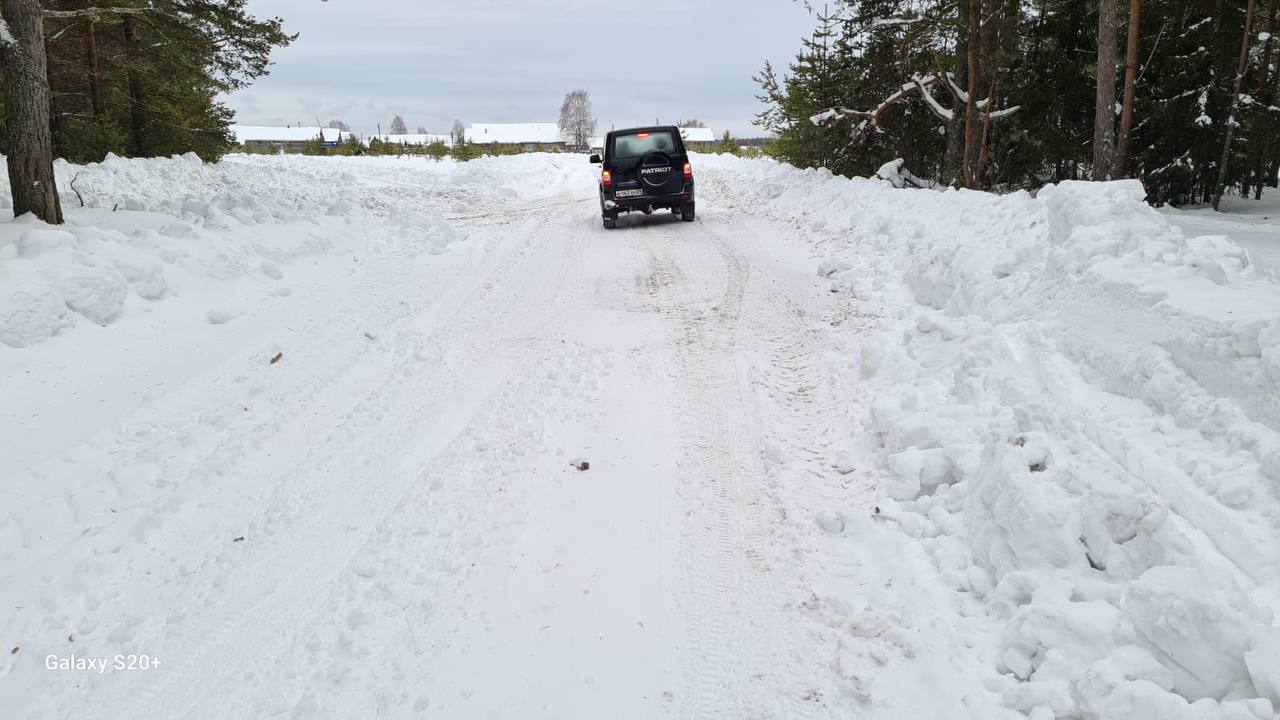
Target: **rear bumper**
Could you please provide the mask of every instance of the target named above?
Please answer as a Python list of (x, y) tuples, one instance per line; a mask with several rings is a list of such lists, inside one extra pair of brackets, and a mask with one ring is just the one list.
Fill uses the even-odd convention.
[(687, 184), (683, 192), (659, 195), (645, 195), (633, 197), (616, 198), (611, 190), (602, 194), (602, 201), (605, 209), (622, 211), (641, 210), (649, 207), (658, 208), (671, 208), (694, 203), (694, 189), (692, 184)]

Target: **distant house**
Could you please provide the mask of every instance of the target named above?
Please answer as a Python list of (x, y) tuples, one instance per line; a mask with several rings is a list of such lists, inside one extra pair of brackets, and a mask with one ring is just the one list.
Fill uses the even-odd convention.
[(590, 152), (595, 153), (603, 154), (605, 142), (605, 138), (603, 136), (599, 137), (593, 137), (589, 139)]
[(561, 134), (557, 123), (481, 123), (472, 125), (466, 129), (465, 138), (468, 143), (477, 144), (496, 144), (519, 145), (527, 152), (538, 148), (563, 150), (567, 144)]
[(278, 152), (287, 153), (301, 153), (308, 143), (320, 140), (325, 147), (335, 147), (349, 137), (351, 133), (337, 129), (304, 126), (288, 127), (234, 125), (229, 129), (236, 144), (247, 150), (256, 150), (273, 149)]
[(708, 150), (717, 144), (717, 137), (712, 129), (704, 127), (686, 127), (680, 129), (682, 138), (689, 149), (698, 150)]
[(395, 144), (405, 146), (425, 146), (440, 142), (446, 146), (452, 146), (453, 142), (451, 135), (427, 134), (384, 134), (382, 135), (373, 135), (366, 140), (366, 146), (376, 139), (382, 143)]

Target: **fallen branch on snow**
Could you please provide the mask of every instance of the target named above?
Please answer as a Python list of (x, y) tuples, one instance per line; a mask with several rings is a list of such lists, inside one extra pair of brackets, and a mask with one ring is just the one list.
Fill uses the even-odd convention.
[(918, 177), (905, 168), (904, 159), (899, 158), (883, 164), (877, 171), (875, 177), (888, 181), (896, 188), (904, 188), (911, 187), (925, 189), (933, 188), (935, 183)]

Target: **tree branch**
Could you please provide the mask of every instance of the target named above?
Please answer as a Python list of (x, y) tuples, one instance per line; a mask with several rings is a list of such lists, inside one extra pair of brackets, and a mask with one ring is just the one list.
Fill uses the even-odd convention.
[(47, 18), (65, 19), (88, 18), (98, 20), (104, 17), (128, 15), (143, 15), (157, 11), (153, 6), (142, 8), (132, 8), (128, 7), (108, 8), (92, 7), (74, 10), (44, 10), (43, 15)]
[[(870, 131), (879, 127), (880, 117), (883, 112), (906, 99), (916, 92), (920, 93), (928, 109), (940, 120), (947, 121), (952, 120), (952, 111), (942, 106), (929, 92), (929, 87), (941, 83), (955, 90), (954, 84), (949, 77), (943, 77), (939, 73), (925, 76), (914, 76), (872, 110), (863, 111), (840, 107), (828, 109), (809, 118), (812, 124), (821, 126), (849, 118), (864, 118), (854, 128), (852, 134), (856, 142), (862, 140)], [(1020, 110), (1020, 105), (988, 112), (987, 116), (991, 121), (1003, 119), (1011, 116)], [(990, 103), (990, 97), (974, 105), (984, 108)]]

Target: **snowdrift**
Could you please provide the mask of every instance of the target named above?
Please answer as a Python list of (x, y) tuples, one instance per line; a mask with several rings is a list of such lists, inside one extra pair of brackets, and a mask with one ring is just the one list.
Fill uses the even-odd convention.
[[(248, 301), (222, 307), (233, 280), (246, 277), (262, 282), (261, 296), (277, 292), (283, 265), (307, 258), (368, 252), (371, 243), (392, 244), (406, 257), (440, 253), (463, 236), (441, 214), (467, 211), (473, 200), (529, 193), (528, 188), (553, 187), (562, 162), (529, 155), (500, 164), (495, 157), (473, 162), (407, 163), (389, 158), (231, 157), (219, 164), (205, 164), (193, 154), (179, 158), (126, 159), (110, 156), (104, 162), (81, 167), (58, 161), (56, 171), (68, 224), (53, 229), (27, 216), (0, 226), (0, 344), (17, 349), (38, 344), (78, 326), (109, 325), (125, 316), (148, 313), (150, 304), (178, 296), (203, 294), (212, 307), (194, 308), (196, 315), (218, 325), (248, 311)], [(383, 201), (377, 192), (352, 192), (372, 170), (380, 183), (421, 195), (423, 212), (404, 211), (404, 204)], [(0, 210), (11, 207), (7, 182), (0, 178)], [(520, 181), (536, 171), (547, 185)], [(422, 185), (423, 176), (439, 178), (439, 184)]]
[(881, 449), (880, 513), (925, 545), (956, 592), (980, 599), (1000, 640), (992, 657), (1006, 705), (1033, 718), (1072, 717), (1143, 719), (1270, 718), (1280, 704), (1280, 501), (1280, 283), (1252, 264), (1246, 251), (1220, 238), (1187, 238), (1147, 205), (1137, 182), (1067, 183), (1032, 195), (896, 190), (889, 181), (840, 178), (765, 161), (702, 156), (700, 179), (738, 212), (768, 215), (808, 239), (834, 292), (853, 293), (862, 311), (878, 316), (879, 331), (862, 346), (860, 362), (869, 410), (855, 413), (854, 433), (875, 436)]

